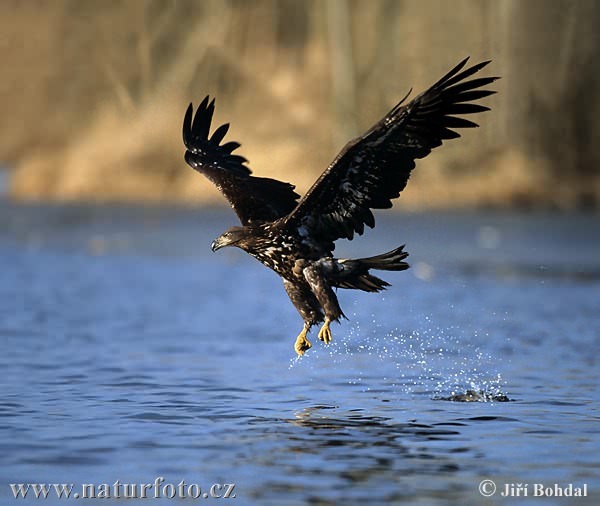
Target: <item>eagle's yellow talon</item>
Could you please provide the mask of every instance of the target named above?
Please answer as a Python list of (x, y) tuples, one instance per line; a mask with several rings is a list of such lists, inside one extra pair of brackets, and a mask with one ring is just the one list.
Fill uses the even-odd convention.
[(332, 335), (329, 327), (330, 321), (329, 319), (326, 319), (325, 322), (319, 332), (318, 337), (318, 338), (326, 344), (328, 344), (332, 339)]
[(296, 352), (299, 356), (303, 356), (304, 352), (312, 347), (311, 343), (307, 340), (306, 336), (309, 330), (305, 327), (298, 336), (296, 340), (294, 348)]

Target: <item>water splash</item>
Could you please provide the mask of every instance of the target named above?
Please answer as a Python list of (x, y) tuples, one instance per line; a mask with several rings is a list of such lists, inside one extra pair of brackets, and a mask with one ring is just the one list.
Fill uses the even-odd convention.
[(482, 347), (490, 340), (490, 336), (472, 328), (444, 327), (433, 323), (429, 315), (421, 315), (419, 328), (405, 329), (387, 328), (374, 317), (364, 329), (355, 321), (345, 334), (338, 332), (331, 344), (324, 349), (318, 342), (305, 357), (297, 357), (290, 360), (290, 369), (299, 366), (309, 373), (307, 379), (318, 378), (324, 366), (329, 366), (329, 373), (337, 368), (346, 372), (353, 371), (354, 375), (346, 380), (349, 385), (362, 385), (364, 391), (392, 386), (393, 392), (434, 398), (464, 394), (468, 390), (488, 393), (490, 398), (503, 394), (505, 383), (498, 369), (500, 360)]

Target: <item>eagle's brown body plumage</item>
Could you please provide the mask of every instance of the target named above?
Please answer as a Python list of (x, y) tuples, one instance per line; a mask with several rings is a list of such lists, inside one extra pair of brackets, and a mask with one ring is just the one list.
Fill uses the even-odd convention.
[(484, 111), (489, 108), (471, 102), (495, 93), (481, 88), (497, 79), (490, 77), (466, 80), (490, 62), (484, 62), (464, 70), (466, 59), (433, 86), (405, 105), (401, 102), (365, 134), (348, 143), (307, 193), (300, 201), (292, 185), (272, 179), (252, 176), (244, 158), (231, 153), (240, 145), (234, 142), (221, 144), (229, 125), (222, 125), (208, 138), (215, 104), (206, 97), (194, 114), (192, 104), (187, 110), (183, 127), (187, 163), (212, 181), (226, 197), (242, 223), (242, 227), (232, 227), (213, 242), (213, 251), (225, 246), (237, 246), (253, 256), (282, 277), (286, 291), (304, 320), (304, 327), (296, 342), (295, 349), (300, 355), (311, 346), (305, 337), (312, 326), (324, 322), (318, 337), (326, 343), (331, 339), (329, 323), (344, 317), (333, 288), (345, 288), (376, 292), (390, 285), (372, 274), (370, 270), (403, 270), (408, 268), (402, 246), (384, 254), (362, 259), (337, 259), (333, 257), (334, 242), (341, 238), (352, 240), (355, 233), (363, 234), (365, 225), (373, 229), (375, 222), (371, 209), (387, 209), (405, 187), (416, 160), (425, 157), (444, 140), (459, 137), (453, 128), (473, 127), (477, 124), (456, 116)]

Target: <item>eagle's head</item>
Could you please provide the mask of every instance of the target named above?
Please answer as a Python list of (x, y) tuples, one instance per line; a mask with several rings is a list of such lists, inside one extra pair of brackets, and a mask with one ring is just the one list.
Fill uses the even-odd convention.
[(247, 228), (234, 226), (230, 228), (212, 242), (211, 248), (213, 252), (227, 246), (235, 246), (245, 250), (246, 248), (249, 235)]

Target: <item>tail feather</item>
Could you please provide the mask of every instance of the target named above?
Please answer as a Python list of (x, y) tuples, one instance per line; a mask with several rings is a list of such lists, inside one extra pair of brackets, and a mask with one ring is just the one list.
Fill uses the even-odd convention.
[(398, 248), (383, 254), (365, 258), (357, 259), (339, 259), (337, 262), (340, 268), (332, 281), (338, 288), (356, 289), (368, 292), (378, 292), (383, 290), (391, 284), (369, 273), (370, 269), (390, 271), (399, 271), (409, 269), (409, 264), (403, 261), (409, 254), (403, 251), (404, 245)]
[(361, 290), (367, 292), (379, 292), (385, 289), (391, 285), (385, 281), (367, 272), (367, 273), (339, 280), (335, 285), (339, 288)]
[(403, 251), (404, 245), (383, 254), (356, 260), (367, 266), (368, 269), (384, 270), (391, 271), (399, 271), (409, 269), (409, 264), (403, 261), (408, 255), (408, 253)]

